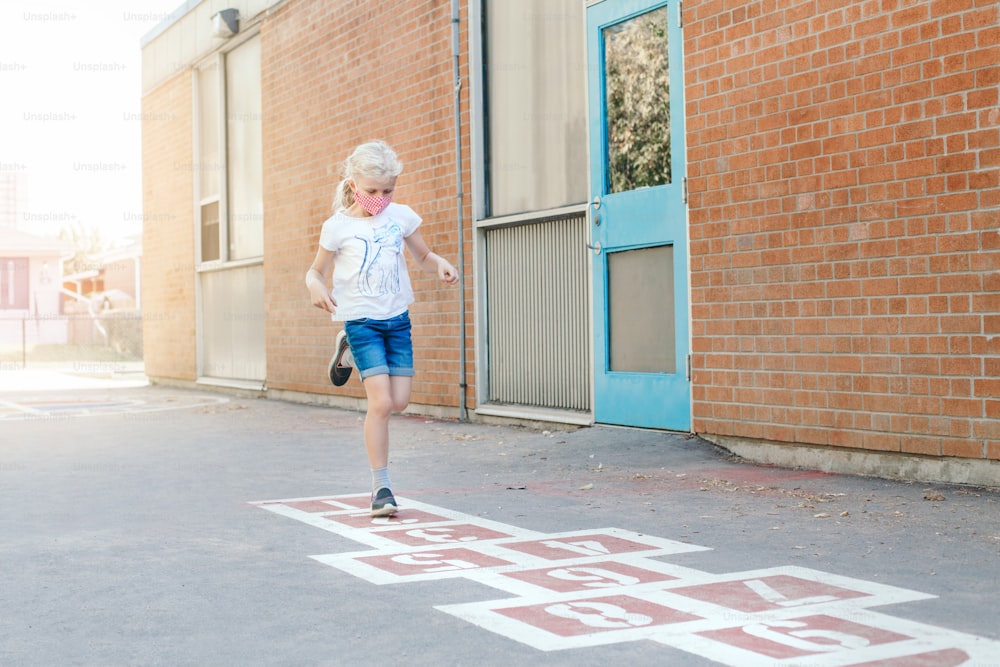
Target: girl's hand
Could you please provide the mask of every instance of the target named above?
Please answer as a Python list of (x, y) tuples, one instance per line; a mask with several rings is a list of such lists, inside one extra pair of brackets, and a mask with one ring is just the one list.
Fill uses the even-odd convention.
[(449, 285), (457, 283), (459, 279), (459, 274), (455, 267), (446, 260), (430, 250), (418, 229), (413, 231), (405, 240), (410, 251), (422, 269), (427, 272), (436, 272), (440, 280)]
[(441, 281), (447, 284), (453, 284), (457, 283), (459, 278), (458, 273), (454, 266), (442, 258), (439, 258), (437, 274)]
[(332, 314), (336, 311), (336, 302), (333, 298), (329, 287), (330, 273), (333, 262), (333, 252), (327, 250), (320, 246), (312, 264), (306, 273), (306, 285), (310, 293), (312, 305)]
[(319, 280), (312, 280), (309, 285), (309, 289), (312, 305), (333, 314), (336, 312), (336, 303), (331, 294), (329, 289), (324, 286)]

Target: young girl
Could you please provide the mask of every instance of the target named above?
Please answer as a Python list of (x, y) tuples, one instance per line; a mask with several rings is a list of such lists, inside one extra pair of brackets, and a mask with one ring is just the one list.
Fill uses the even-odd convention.
[[(403, 252), (404, 244), (422, 269), (435, 273), (445, 284), (456, 284), (459, 276), (454, 266), (430, 250), (418, 228), (422, 220), (410, 207), (392, 202), (392, 196), (402, 167), (395, 152), (381, 140), (359, 145), (344, 163), (344, 177), (337, 189), (334, 215), (323, 223), (316, 256), (305, 279), (313, 305), (331, 313), (333, 321), (345, 321), (344, 330), (338, 334), (336, 352), (330, 366), (330, 379), (338, 386), (347, 381), (352, 365), (358, 369), (366, 394), (368, 407), (364, 425), (364, 439), (372, 474), (371, 516), (390, 516), (397, 511), (388, 472), (388, 425), (391, 412), (404, 410), (410, 401), (413, 366), (411, 331), (408, 307), (414, 300)], [(331, 266), (333, 290), (328, 289)]]

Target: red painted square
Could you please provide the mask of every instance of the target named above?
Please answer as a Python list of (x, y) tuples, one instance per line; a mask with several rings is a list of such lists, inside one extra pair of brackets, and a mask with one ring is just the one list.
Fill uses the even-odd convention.
[(343, 496), (337, 496), (326, 499), (337, 502), (346, 508), (352, 508), (370, 510), (371, 502), (371, 496), (367, 494), (353, 494), (355, 495)]
[(332, 499), (310, 499), (312, 500), (285, 502), (278, 504), (307, 513), (314, 513), (340, 511), (347, 509), (342, 501), (336, 501)]
[(830, 654), (861, 649), (871, 646), (909, 640), (914, 638), (876, 627), (856, 623), (824, 614), (785, 620), (776, 620), (748, 624), (744, 626), (698, 633), (700, 636), (748, 651), (779, 660), (822, 654)]
[(494, 568), (512, 565), (511, 562), (499, 559), (467, 549), (456, 548), (427, 552), (416, 552), (401, 554), (382, 554), (371, 556), (361, 556), (353, 559), (370, 566), (402, 577), (409, 576), (455, 572), (485, 568)]
[(390, 526), (400, 526), (453, 521), (452, 519), (420, 510), (406, 509), (401, 509), (394, 515), (390, 517), (371, 517), (367, 508), (364, 512), (329, 516), (323, 518), (343, 525), (355, 528), (374, 528)]
[(503, 544), (504, 548), (518, 551), (549, 560), (556, 561), (595, 556), (608, 556), (656, 550), (660, 547), (596, 532), (591, 534), (545, 538), (531, 541)]
[(501, 539), (513, 537), (508, 533), (503, 533), (477, 525), (457, 523), (445, 526), (435, 526), (405, 530), (395, 530), (379, 532), (379, 536), (409, 546), (451, 545), (472, 542)]
[(700, 619), (700, 617), (648, 601), (628, 596), (620, 595), (589, 599), (496, 609), (495, 612), (558, 636), (569, 637), (606, 632), (671, 625)]
[(593, 590), (606, 590), (610, 588), (656, 582), (676, 580), (674, 576), (613, 561), (604, 561), (595, 563), (557, 568), (548, 567), (539, 569), (506, 572), (501, 575), (513, 578), (560, 593)]
[(697, 585), (689, 587), (671, 589), (671, 593), (677, 594), (748, 613), (803, 606), (868, 596), (865, 592), (848, 589), (787, 575), (775, 575), (740, 580)]

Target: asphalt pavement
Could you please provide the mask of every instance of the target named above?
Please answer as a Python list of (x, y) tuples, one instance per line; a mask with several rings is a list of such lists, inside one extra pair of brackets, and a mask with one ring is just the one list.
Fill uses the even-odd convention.
[(150, 385), (127, 378), (91, 381), (17, 372), (0, 373), (0, 666), (65, 665), (572, 665), (576, 667), (619, 665), (1000, 665), (1000, 491), (991, 489), (903, 482), (751, 465), (695, 436), (616, 427), (538, 430), (399, 415), (392, 421), (390, 470), (401, 510), (392, 520), (371, 520), (366, 513), (370, 479), (362, 442), (362, 412)]

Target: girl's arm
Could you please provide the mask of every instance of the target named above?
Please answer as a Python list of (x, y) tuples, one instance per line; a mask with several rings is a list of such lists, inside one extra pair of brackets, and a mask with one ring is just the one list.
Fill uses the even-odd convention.
[(312, 304), (316, 307), (335, 314), (336, 303), (332, 296), (329, 286), (334, 253), (320, 246), (310, 268), (307, 271), (305, 279), (306, 285), (310, 293)]
[(459, 278), (458, 273), (454, 266), (442, 257), (432, 252), (422, 237), (419, 230), (415, 230), (410, 236), (406, 237), (405, 241), (412, 255), (423, 270), (430, 273), (436, 273), (440, 280), (447, 284), (456, 284)]

